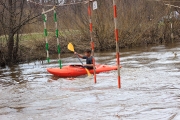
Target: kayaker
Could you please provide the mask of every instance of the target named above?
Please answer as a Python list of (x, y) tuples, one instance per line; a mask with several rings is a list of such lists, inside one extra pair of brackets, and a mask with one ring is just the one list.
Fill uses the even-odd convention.
[(85, 59), (86, 59), (86, 64), (84, 65), (82, 65), (88, 69), (93, 69), (93, 58), (91, 54), (91, 50), (90, 49), (86, 49), (84, 55), (79, 54), (76, 52), (74, 52), (74, 54), (79, 56), (80, 58)]

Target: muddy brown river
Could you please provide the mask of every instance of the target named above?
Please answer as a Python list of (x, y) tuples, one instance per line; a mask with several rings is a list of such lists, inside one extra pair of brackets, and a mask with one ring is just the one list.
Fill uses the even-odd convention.
[[(92, 77), (83, 76), (76, 78), (72, 81), (64, 78), (57, 78), (47, 73), (46, 68), (51, 67), (58, 67), (57, 59), (52, 60), (50, 64), (38, 62), (34, 62), (27, 64), (22, 64), (9, 68), (0, 69), (0, 120), (180, 120), (180, 42), (173, 45), (161, 45), (153, 47), (149, 47), (121, 50), (121, 63), (122, 67), (121, 72), (122, 86), (121, 90), (117, 88), (117, 71), (113, 71), (99, 74), (97, 76), (97, 82), (95, 85)], [(105, 52), (103, 53), (96, 53), (96, 61), (101, 64), (114, 65), (116, 64), (115, 52)], [(68, 65), (72, 63), (78, 63), (77, 59), (70, 55), (63, 58), (63, 65)], [(56, 79), (55, 81), (51, 81), (51, 79)]]

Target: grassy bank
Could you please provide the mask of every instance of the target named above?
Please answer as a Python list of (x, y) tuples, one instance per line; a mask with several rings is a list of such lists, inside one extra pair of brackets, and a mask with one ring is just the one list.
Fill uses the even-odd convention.
[[(20, 34), (19, 36), (21, 41), (27, 41), (36, 40), (40, 40), (44, 39), (44, 34), (42, 33), (30, 33), (26, 34)], [(65, 37), (71, 35), (76, 35), (80, 32), (77, 30), (62, 30), (64, 31), (59, 31), (59, 36)], [(5, 44), (7, 40), (8, 36), (3, 35), (1, 36), (0, 37), (0, 41), (1, 45), (3, 42)], [(48, 32), (48, 37), (51, 38), (56, 35), (55, 34), (54, 32), (53, 32)], [(17, 36), (13, 37), (16, 39), (15, 37)]]
[[(34, 34), (25, 34), (21, 36), (20, 45), (19, 43), (18, 59), (17, 63), (28, 62), (35, 60), (45, 60), (46, 58), (45, 41), (44, 37), (42, 33), (38, 33)], [(83, 37), (79, 34), (74, 34), (73, 36), (69, 35), (68, 37), (63, 35), (59, 37), (60, 41), (61, 49), (61, 54), (64, 54), (69, 53), (71, 52), (67, 49), (67, 45), (70, 41), (71, 42), (74, 44), (76, 52), (83, 52), (84, 49), (90, 48), (90, 39), (88, 38)], [(145, 46), (157, 44), (157, 45), (160, 44), (164, 43), (169, 44), (167, 43), (172, 41), (166, 41), (162, 42), (160, 38), (158, 40), (156, 37), (156, 40), (149, 40), (149, 43), (147, 43), (146, 39), (142, 39), (138, 41), (129, 43), (130, 44), (125, 44), (123, 40), (120, 40), (119, 45), (121, 49), (126, 48), (131, 48), (139, 46)], [(114, 49), (115, 51), (115, 41), (113, 35), (112, 38), (107, 40), (107, 39), (102, 41), (104, 42), (101, 45), (98, 41), (97, 38), (94, 38), (95, 42), (96, 53), (98, 51), (104, 51)], [(50, 33), (48, 37), (49, 43), (49, 53), (50, 55), (57, 54), (57, 45), (56, 38), (53, 33)], [(7, 48), (5, 43), (1, 41), (0, 46), (0, 64), (1, 66), (5, 66), (6, 64), (5, 53), (7, 53)], [(180, 39), (179, 35), (178, 37), (177, 35), (175, 40), (174, 38), (174, 42), (179, 41)], [(2, 40), (2, 35), (1, 38)]]
[[(126, 48), (131, 48), (139, 46), (146, 46), (151, 45), (166, 44), (178, 41), (180, 40), (180, 21), (175, 21), (173, 25), (173, 38), (171, 38), (171, 30), (169, 30), (170, 23), (169, 22), (165, 22), (165, 23), (161, 25), (157, 24), (152, 24), (151, 23), (149, 27), (140, 28), (142, 29), (133, 28), (129, 30), (121, 29), (119, 31), (119, 46), (121, 49)], [(45, 39), (43, 33), (31, 33), (27, 34), (23, 34), (19, 36), (19, 48), (17, 56), (18, 59), (15, 60), (14, 63), (15, 64), (22, 62), (28, 62), (34, 60), (42, 60), (46, 59)], [(83, 52), (84, 49), (90, 48), (90, 39), (89, 30), (87, 29), (82, 29), (78, 30), (66, 29), (68, 30), (60, 31), (59, 33), (59, 37), (61, 49), (61, 54), (69, 53), (70, 52), (67, 48), (68, 43), (71, 42), (73, 43), (77, 52)], [(96, 32), (96, 28), (95, 26), (93, 34), (93, 38), (95, 42), (95, 48), (96, 52), (99, 51), (104, 51), (114, 49), (115, 51), (115, 42), (114, 33), (113, 29), (108, 29), (108, 31), (104, 31), (104, 29), (100, 30)], [(7, 63), (7, 52), (8, 52), (6, 43), (7, 41), (7, 36), (0, 36), (0, 66), (5, 66)], [(49, 49), (49, 53), (50, 55), (57, 54), (57, 40), (54, 32), (51, 32), (54, 30), (49, 31), (48, 35)], [(16, 35), (15, 37), (15, 42), (16, 40)]]

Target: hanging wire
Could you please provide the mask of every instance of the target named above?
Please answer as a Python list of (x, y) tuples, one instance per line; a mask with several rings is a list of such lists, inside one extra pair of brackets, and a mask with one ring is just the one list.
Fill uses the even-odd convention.
[(177, 6), (169, 4), (164, 4), (170, 7), (180, 8), (180, 6)]
[(39, 2), (37, 2), (30, 0), (28, 0), (26, 1), (37, 5), (50, 7), (54, 6), (57, 7), (66, 6), (78, 4), (86, 4), (90, 1), (88, 0), (87, 0), (80, 2), (73, 3), (63, 4), (59, 3), (58, 5), (45, 5)]

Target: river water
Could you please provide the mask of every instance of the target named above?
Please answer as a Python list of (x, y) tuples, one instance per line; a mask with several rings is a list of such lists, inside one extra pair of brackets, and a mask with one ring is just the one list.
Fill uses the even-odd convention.
[[(68, 80), (64, 78), (58, 78), (51, 75), (46, 72), (46, 68), (51, 67), (57, 67), (58, 65), (56, 60), (52, 60), (50, 64), (41, 64), (41, 62), (34, 62), (27, 64), (22, 64), (9, 68), (0, 69), (0, 120), (180, 120), (180, 43), (176, 43), (175, 45), (162, 45), (154, 47), (138, 48), (127, 50), (128, 49), (121, 50), (121, 63), (122, 67), (121, 72), (122, 89), (117, 89), (117, 71), (113, 71), (99, 74), (97, 76), (97, 82), (95, 85), (92, 77), (88, 77), (86, 76), (75, 78), (75, 80)], [(114, 65), (116, 64), (115, 52), (96, 53), (96, 61), (101, 64)], [(63, 58), (63, 65), (67, 65), (73, 63), (78, 63), (78, 59), (68, 56)]]

